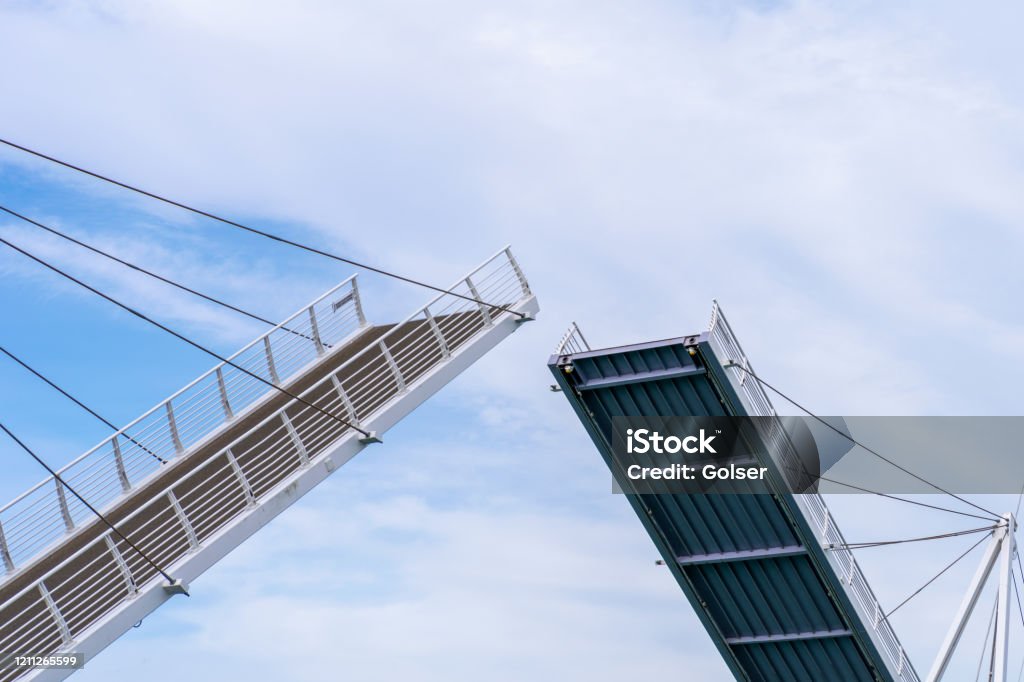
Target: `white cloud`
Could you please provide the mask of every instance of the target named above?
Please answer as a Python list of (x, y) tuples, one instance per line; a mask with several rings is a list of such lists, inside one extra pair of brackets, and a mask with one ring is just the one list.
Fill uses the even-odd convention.
[[(698, 331), (713, 295), (722, 300), (758, 370), (817, 409), (839, 413), (988, 412), (1015, 410), (1024, 321), (1016, 298), (1021, 286), (1021, 103), (1014, 15), (1000, 7), (998, 20), (945, 3), (896, 9), (882, 4), (783, 3), (759, 10), (694, 4), (522, 3), (513, 6), (304, 3), (144, 3), (113, 1), (2, 9), (0, 39), (10, 52), (27, 57), (0, 63), (4, 135), (236, 217), (287, 220), (289, 233), (436, 282), (447, 282), (504, 243), (511, 241), (542, 302), (542, 314), (457, 382), (442, 400), (462, 407), (482, 433), (580, 431), (560, 396), (548, 393), (544, 360), (568, 322), (576, 318), (596, 345), (616, 344)], [(504, 571), (493, 579), (510, 594), (492, 594), (468, 571), (477, 552), (503, 567), (510, 559), (487, 543), (487, 523), (513, 535), (521, 551), (511, 567), (539, 571), (544, 552), (561, 561), (559, 579), (570, 595), (580, 562), (644, 583), (647, 579), (614, 563), (587, 532), (643, 543), (639, 529), (590, 523), (554, 509), (542, 518), (510, 509), (465, 511), (455, 496), (449, 513), (429, 504), (411, 511), (440, 536), (405, 565), (401, 579), (413, 594), (395, 602), (359, 606), (338, 598), (274, 597), (255, 586), (273, 577), (255, 573), (247, 599), (233, 593), (200, 613), (229, 630), (215, 641), (212, 626), (189, 621), (219, 646), (267, 649), (286, 632), (317, 642), (332, 625), (344, 624), (349, 663), (371, 675), (379, 651), (388, 672), (422, 679), (445, 669), (415, 644), (454, 654), (460, 637), (483, 646), (471, 668), (515, 676), (502, 640), (479, 636), (498, 610), (514, 616), (502, 633), (529, 640), (536, 664), (550, 668), (616, 648), (615, 637), (593, 629), (614, 619), (667, 621), (682, 602), (614, 610), (602, 599), (580, 600)], [(143, 239), (119, 242), (126, 252), (253, 303), (290, 298), (262, 281), (281, 277), (271, 266), (253, 274), (243, 262), (193, 261)], [(320, 627), (229, 639), (230, 625), (250, 623), (254, 613), (283, 614), (293, 605), (307, 609)], [(682, 646), (706, 640), (692, 618), (650, 652), (651, 670), (676, 670)], [(230, 337), (220, 315), (172, 296), (162, 303), (172, 318)], [(922, 625), (907, 632), (923, 656), (942, 633), (942, 608), (908, 610)], [(597, 460), (581, 436), (533, 462)], [(127, 294), (166, 300), (98, 264), (79, 262)], [(892, 514), (846, 511), (864, 534)], [(405, 659), (385, 649), (389, 627), (403, 627)], [(522, 453), (497, 446), (489, 454), (500, 471)], [(903, 565), (881, 561), (869, 571), (883, 583)], [(696, 669), (684, 662), (694, 679), (715, 679), (719, 668)], [(450, 638), (427, 632), (440, 611)], [(483, 465), (482, 488), (506, 482)], [(560, 549), (552, 533), (585, 537)], [(327, 507), (318, 498), (296, 510), (317, 514)], [(353, 531), (352, 547), (374, 547), (375, 542)], [(593, 589), (606, 592), (613, 581), (605, 573)], [(359, 507), (356, 519), (373, 519), (373, 507)], [(398, 492), (381, 503), (408, 504)], [(704, 643), (686, 654), (710, 655)]]

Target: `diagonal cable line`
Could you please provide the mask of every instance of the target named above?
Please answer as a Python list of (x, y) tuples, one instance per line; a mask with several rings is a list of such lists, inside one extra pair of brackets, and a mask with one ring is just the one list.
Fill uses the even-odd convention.
[(862, 549), (918, 542), (951, 538), (983, 532), (990, 532), (997, 528), (997, 525), (988, 526), (928, 536), (924, 536), (895, 540), (831, 544), (825, 547), (826, 550), (842, 549)]
[(889, 612), (885, 614), (885, 618), (889, 617), (911, 600), (970, 553), (989, 537), (992, 535), (992, 530), (987, 535), (983, 536), (976, 542), (916, 590)]
[(986, 521), (992, 521), (990, 517), (984, 516), (918, 501), (861, 487), (853, 484), (844, 482), (824, 476), (818, 476), (819, 479), (831, 483), (874, 495), (913, 505)]
[(288, 390), (269, 381), (210, 349), (146, 315), (132, 307), (67, 273), (37, 256), (1, 237), (0, 242), (36, 262), (98, 296), (114, 304), (122, 309), (230, 366), (273, 389), (307, 406), (337, 422), (362, 434), (367, 438), (371, 437), (371, 433), (333, 414)]
[(0, 143), (10, 147), (92, 177), (189, 212), (293, 247), (384, 276), (490, 307), (493, 310), (504, 311), (525, 319), (526, 314), (511, 310), (509, 306), (489, 303), (474, 296), (468, 296), (415, 279), (363, 263), (256, 228), (238, 222), (140, 188), (84, 168), (2, 138)]
[(95, 515), (114, 533), (120, 538), (171, 584), (176, 582), (171, 576), (158, 565), (153, 560), (118, 529), (100, 512), (94, 507), (39, 456), (0, 421), (0, 429), (37, 462), (49, 472), (51, 476), (72, 494)]
[[(992, 518), (946, 507), (922, 502), (862, 487), (825, 476), (817, 473), (813, 474), (802, 463), (799, 469), (789, 466), (785, 469), (811, 476), (816, 479), (862, 492), (904, 503), (976, 519), (984, 521), (992, 521)], [(791, 448), (796, 449), (788, 432), (783, 426), (781, 429)]]
[[(866, 488), (818, 474), (812, 474), (802, 463), (799, 469), (789, 466), (785, 467), (790, 471), (794, 471), (814, 477), (818, 480), (824, 481), (855, 490), (900, 502), (922, 507), (946, 512), (966, 517), (977, 519), (988, 522), (994, 520), (989, 517), (937, 505), (922, 502)], [(781, 430), (792, 448), (796, 448), (784, 426)]]
[(982, 645), (977, 668), (975, 682), (979, 682), (980, 676), (986, 653), (988, 650), (989, 637), (993, 636), (993, 646), (995, 643), (994, 632), (995, 628), (994, 625), (998, 602), (998, 596), (993, 603), (993, 608), (985, 632), (985, 638)]
[[(37, 370), (1, 345), (0, 353), (2, 353), (70, 400), (91, 415), (116, 432), (119, 431), (118, 427)], [(162, 457), (140, 443), (133, 436), (123, 432), (124, 437), (156, 459), (162, 464), (166, 464), (167, 460)]]
[(807, 408), (772, 385), (742, 365), (735, 362), (727, 366), (738, 368), (791, 404), (844, 438), (885, 462), (915, 479), (978, 510), (990, 515), (995, 519), (1001, 519), (999, 515), (935, 484), (914, 473), (849, 435), (815, 414)]
[(1024, 626), (1024, 606), (1022, 606), (1020, 593), (1018, 585), (1018, 580), (1016, 572), (1011, 570), (1011, 575), (1018, 608), (1018, 612), (1021, 620), (1022, 626)]
[[(130, 262), (80, 240), (52, 227), (35, 220), (0, 204), (0, 210), (27, 223), (131, 269), (210, 302), (246, 316), (254, 320), (276, 327), (277, 323), (219, 299), (201, 292)], [(306, 334), (286, 327), (280, 327), (286, 331), (311, 341), (315, 340)], [(330, 344), (322, 344), (329, 348)]]

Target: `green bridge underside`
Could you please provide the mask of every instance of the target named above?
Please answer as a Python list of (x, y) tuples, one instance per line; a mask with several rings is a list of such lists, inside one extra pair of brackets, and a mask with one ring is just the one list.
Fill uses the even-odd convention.
[[(839, 578), (829, 564), (791, 493), (772, 488), (777, 493), (760, 495), (709, 495), (661, 494), (625, 495), (737, 679), (758, 682), (895, 682), (848, 597)], [(748, 413), (726, 378), (721, 361), (703, 335), (551, 357), (549, 367), (607, 464), (611, 461), (612, 418), (667, 415), (740, 416)]]

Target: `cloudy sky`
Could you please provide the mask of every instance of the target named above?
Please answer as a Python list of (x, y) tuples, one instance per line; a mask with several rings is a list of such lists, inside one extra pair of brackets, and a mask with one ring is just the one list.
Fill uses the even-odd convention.
[[(721, 300), (759, 372), (824, 414), (1019, 414), (1024, 340), (1021, 255), (1024, 250), (1024, 100), (1019, 7), (995, 2), (983, 13), (954, 2), (542, 2), (494, 3), (204, 2), (0, 2), (0, 135), (198, 205), (438, 284), (449, 282), (510, 242), (541, 300), (542, 314), (389, 434), (387, 444), (363, 455), (194, 584), (193, 598), (169, 603), (89, 665), (81, 680), (177, 680), (186, 655), (191, 679), (424, 680), (620, 679), (628, 673), (724, 680), (724, 666), (624, 500), (608, 493), (608, 475), (561, 396), (547, 392), (546, 357), (571, 319), (599, 346), (673, 336), (703, 330), (713, 297)], [(0, 150), (0, 204), (40, 218), (265, 316), (280, 319), (352, 271), (161, 207), (8, 150)], [(26, 357), (117, 423), (125, 423), (208, 368), (209, 358), (60, 282), (8, 250), (0, 252), (0, 343)], [(241, 345), (261, 328), (143, 280), (4, 218), (0, 231), (226, 353)], [(7, 361), (0, 364), (1, 418), (55, 464), (68, 461), (104, 437), (104, 430)], [(892, 619), (921, 673), (926, 672), (972, 566), (952, 570)], [(883, 603), (893, 606), (968, 545), (959, 539), (903, 551), (863, 551), (861, 561)], [(856, 496), (831, 501), (851, 541), (963, 527), (963, 521)], [(372, 319), (394, 320), (429, 299), (429, 293), (362, 276)], [(1, 443), (0, 497), (11, 498), (42, 476), (10, 443)], [(981, 637), (958, 662), (963, 678), (974, 672)]]

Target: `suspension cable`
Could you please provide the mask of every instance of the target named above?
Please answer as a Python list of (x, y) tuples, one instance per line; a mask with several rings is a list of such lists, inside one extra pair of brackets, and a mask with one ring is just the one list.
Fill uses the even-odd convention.
[(739, 363), (734, 363), (728, 366), (739, 368), (761, 384), (781, 397), (785, 400), (847, 440), (915, 479), (978, 510), (990, 515), (995, 519), (1001, 519), (999, 515), (935, 484), (916, 474), (881, 454), (823, 419)]
[(884, 493), (834, 479), (824, 476), (818, 476), (819, 479), (831, 483), (874, 495), (913, 505), (986, 521), (991, 521), (989, 517), (922, 502), (898, 496), (892, 494)]
[(0, 429), (5, 433), (38, 463), (47, 470), (56, 481), (70, 492), (108, 527), (114, 533), (119, 537), (132, 549), (136, 552), (151, 566), (171, 584), (177, 582), (152, 559), (118, 529), (99, 511), (92, 505), (40, 457), (0, 421)]
[(884, 615), (887, 619), (903, 606), (919, 594), (942, 575), (954, 566), (982, 543), (988, 537), (992, 536), (992, 530), (987, 535), (982, 537), (964, 552), (952, 561), (894, 608)]
[(210, 349), (163, 324), (156, 321), (134, 308), (65, 272), (56, 266), (1, 237), (0, 242), (36, 262), (98, 296), (114, 304), (124, 310), (201, 351), (253, 378), (271, 388), (309, 407), (343, 425), (360, 433), (367, 438), (371, 437), (371, 433), (297, 395), (285, 388), (271, 382)]
[[(811, 476), (816, 479), (862, 492), (925, 508), (942, 511), (987, 522), (994, 520), (989, 517), (937, 505), (922, 502), (874, 490), (828, 477), (819, 473), (812, 474), (802, 462), (800, 468), (796, 469), (791, 466), (785, 467), (791, 471), (796, 471), (805, 475)], [(789, 442), (791, 447), (796, 448), (784, 427), (782, 430)]]
[(468, 296), (415, 279), (363, 263), (259, 229), (238, 222), (140, 188), (4, 139), (0, 138), (2, 144), (67, 168), (200, 216), (315, 254), (365, 270), (411, 284), (487, 306), (494, 310), (504, 311), (525, 319), (526, 314), (509, 309), (508, 305), (488, 303), (475, 296)]
[(823, 548), (829, 550), (845, 549), (850, 550), (862, 549), (918, 542), (951, 538), (983, 532), (992, 532), (998, 525), (994, 525), (934, 535), (894, 540), (851, 543), (829, 544)]
[(993, 646), (995, 642), (994, 633), (995, 629), (994, 625), (998, 602), (998, 594), (994, 601), (991, 615), (985, 631), (985, 638), (982, 645), (977, 668), (975, 682), (979, 682), (980, 678), (980, 674), (986, 653), (989, 648), (988, 644), (990, 635), (993, 635)]
[[(0, 346), (0, 351), (15, 362), (70, 400), (91, 415), (116, 432), (119, 431), (118, 427), (94, 410), (31, 366), (26, 362), (2, 346)], [(166, 464), (167, 460), (140, 443), (133, 437), (127, 433), (122, 433), (128, 440), (152, 456), (162, 464)]]
[[(214, 297), (203, 293), (164, 276), (158, 274), (80, 240), (68, 234), (35, 220), (0, 204), (0, 210), (8, 214), (47, 232), (64, 239), (83, 248), (120, 264), (128, 268), (170, 285), (188, 293), (273, 327), (278, 326), (275, 322)], [(286, 331), (311, 341), (315, 341), (312, 337), (301, 332), (284, 327), (280, 327)], [(330, 344), (322, 344), (330, 349)]]
[(1017, 572), (1011, 569), (1011, 574), (1015, 596), (1018, 607), (1018, 611), (1022, 625), (1024, 627), (1024, 606), (1022, 606), (1021, 598), (1018, 583)]

